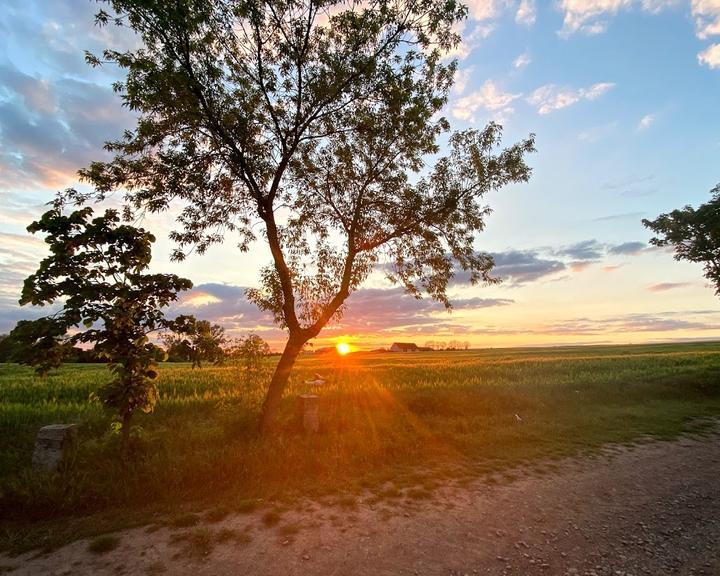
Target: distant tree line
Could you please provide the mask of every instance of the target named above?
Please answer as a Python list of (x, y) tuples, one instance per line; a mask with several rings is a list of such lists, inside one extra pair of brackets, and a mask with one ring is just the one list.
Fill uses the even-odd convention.
[[(161, 345), (150, 343), (151, 354), (156, 362), (192, 363), (193, 367), (201, 367), (203, 363), (218, 365), (228, 361), (241, 363), (246, 369), (256, 370), (263, 357), (273, 355), (270, 347), (261, 336), (252, 333), (245, 337), (235, 338), (228, 338), (222, 326), (202, 320), (196, 320), (193, 332), (189, 334), (165, 333), (160, 336)], [(64, 353), (62, 361), (66, 363), (109, 363), (108, 358), (98, 353), (92, 348), (83, 348), (74, 345)], [(7, 334), (0, 334), (0, 363), (22, 361), (19, 350), (25, 343)]]
[(425, 343), (425, 348), (430, 348), (430, 349), (439, 351), (446, 350), (452, 351), (453, 350), (468, 350), (471, 344), (467, 341), (452, 340), (448, 342), (432, 340)]

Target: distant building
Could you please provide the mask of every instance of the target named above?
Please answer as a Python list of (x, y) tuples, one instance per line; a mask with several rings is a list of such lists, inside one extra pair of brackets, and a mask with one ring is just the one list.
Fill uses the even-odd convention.
[(390, 352), (417, 352), (421, 349), (414, 343), (394, 342), (390, 348)]

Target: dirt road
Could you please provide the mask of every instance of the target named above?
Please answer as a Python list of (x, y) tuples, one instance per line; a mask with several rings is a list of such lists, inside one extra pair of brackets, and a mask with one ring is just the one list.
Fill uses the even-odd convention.
[(278, 524), (267, 526), (266, 510), (228, 517), (219, 522), (192, 528), (135, 529), (121, 533), (119, 547), (102, 555), (88, 552), (88, 541), (79, 541), (44, 556), (0, 557), (0, 563), (14, 575), (155, 574), (205, 576), (246, 575), (472, 575), (477, 574), (621, 576), (640, 575), (720, 575), (720, 438), (650, 443), (638, 447), (607, 449), (600, 457), (564, 461), (552, 474), (523, 476), (494, 485), (479, 481), (438, 489), (430, 499), (408, 497), (350, 508), (307, 503), (299, 510), (284, 511)]

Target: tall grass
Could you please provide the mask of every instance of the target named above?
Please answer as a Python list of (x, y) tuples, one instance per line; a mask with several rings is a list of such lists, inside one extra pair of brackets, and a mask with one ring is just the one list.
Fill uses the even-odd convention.
[[(159, 380), (161, 396), (154, 414), (139, 417), (132, 460), (120, 462), (108, 414), (89, 397), (109, 376), (103, 365), (66, 366), (45, 379), (20, 366), (0, 364), (0, 516), (18, 523), (116, 510), (121, 514), (150, 507), (242, 502), (248, 499), (359, 490), (389, 481), (400, 484), (426, 477), (482, 473), (515, 465), (591, 450), (607, 442), (623, 442), (648, 434), (666, 437), (680, 433), (691, 418), (720, 415), (720, 344), (470, 351), (408, 354), (363, 354), (301, 358), (286, 394), (278, 436), (266, 439), (257, 437), (255, 424), (264, 389), (236, 365), (193, 369), (186, 365), (162, 365)], [(50, 476), (34, 473), (29, 467), (35, 434), (43, 424), (79, 422), (81, 444), (76, 456), (60, 473)], [(321, 433), (309, 437), (300, 431), (295, 414), (295, 397), (313, 390), (321, 395)], [(304, 382), (319, 372), (328, 383), (318, 392)]]

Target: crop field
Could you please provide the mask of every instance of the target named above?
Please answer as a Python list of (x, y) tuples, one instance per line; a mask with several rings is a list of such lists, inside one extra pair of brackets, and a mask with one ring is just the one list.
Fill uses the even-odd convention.
[[(682, 433), (703, 434), (711, 417), (720, 416), (720, 343), (645, 346), (478, 350), (405, 354), (367, 353), (302, 357), (285, 396), (280, 428), (273, 438), (260, 438), (255, 427), (263, 392), (262, 379), (252, 378), (236, 365), (192, 369), (182, 364), (162, 364), (158, 381), (161, 397), (154, 413), (138, 417), (129, 461), (118, 459), (118, 439), (111, 418), (93, 398), (93, 391), (110, 376), (103, 365), (69, 365), (43, 379), (25, 367), (0, 363), (0, 547), (17, 547), (23, 525), (53, 525), (84, 517), (108, 516), (121, 523), (141, 521), (149, 514), (207, 508), (220, 505), (232, 509), (305, 495), (352, 499), (392, 497), (392, 491), (413, 486), (425, 495), (450, 478), (511, 476), (517, 467), (543, 471), (557, 458), (590, 452), (605, 444), (644, 441), (649, 437), (668, 438)], [(80, 449), (60, 473), (51, 476), (34, 473), (29, 466), (36, 432), (43, 424), (79, 422)], [(296, 395), (312, 390), (305, 382), (318, 372), (328, 383), (314, 392), (321, 396), (321, 432), (312, 436), (301, 432), (296, 411)], [(268, 359), (268, 374), (275, 360)]]

